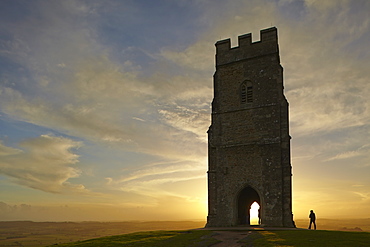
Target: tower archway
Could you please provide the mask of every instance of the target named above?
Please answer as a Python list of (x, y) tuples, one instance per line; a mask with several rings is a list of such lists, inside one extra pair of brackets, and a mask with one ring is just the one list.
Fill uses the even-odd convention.
[(237, 203), (238, 209), (238, 224), (241, 225), (250, 225), (250, 211), (251, 205), (255, 202), (257, 202), (260, 206), (261, 208), (261, 200), (259, 195), (256, 190), (249, 186), (248, 186), (239, 192)]

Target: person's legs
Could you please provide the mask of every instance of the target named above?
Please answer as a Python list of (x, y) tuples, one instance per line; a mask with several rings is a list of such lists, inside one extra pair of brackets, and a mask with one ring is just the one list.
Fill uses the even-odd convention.
[(315, 231), (316, 229), (316, 225), (315, 221), (313, 221), (314, 227)]

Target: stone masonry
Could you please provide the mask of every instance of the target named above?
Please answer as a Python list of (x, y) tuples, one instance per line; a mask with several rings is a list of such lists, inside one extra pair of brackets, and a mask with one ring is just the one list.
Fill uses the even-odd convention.
[(296, 227), (293, 220), (292, 209), (290, 147), (288, 104), (283, 91), (283, 69), (280, 64), (277, 30), (275, 27), (260, 31), (260, 41), (252, 43), (252, 34), (243, 35), (238, 37), (238, 47), (231, 48), (230, 38), (216, 42), (216, 71), (214, 75), (214, 98), (212, 104), (212, 122), (208, 132), (208, 152), (209, 158), (208, 181), (208, 196), (209, 208), (206, 227), (223, 226), (249, 225), (249, 209), (252, 203), (256, 201), (260, 206), (261, 224), (265, 226), (290, 227)]

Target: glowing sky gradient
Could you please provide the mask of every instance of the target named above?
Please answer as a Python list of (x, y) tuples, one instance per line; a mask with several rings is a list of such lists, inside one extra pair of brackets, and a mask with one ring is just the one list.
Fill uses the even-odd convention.
[(216, 0), (110, 1), (82, 0), (76, 1), (0, 0), (0, 220), (70, 221), (89, 220), (156, 220), (205, 219), (207, 214), (207, 131), (210, 124), (210, 105), (213, 96), (212, 79), (214, 71), (215, 41), (231, 37), (233, 46), (237, 45), (237, 36), (252, 32), (254, 42), (259, 40), (259, 30), (273, 26), (278, 28), (281, 63), (284, 68), (285, 93), (290, 105), (290, 131), (292, 138), (293, 194), (293, 213), (296, 218), (307, 218), (310, 209), (314, 209), (318, 217), (346, 217), (361, 218), (370, 217), (370, 17), (370, 0), (282, 0), (270, 1), (258, 0), (232, 1)]

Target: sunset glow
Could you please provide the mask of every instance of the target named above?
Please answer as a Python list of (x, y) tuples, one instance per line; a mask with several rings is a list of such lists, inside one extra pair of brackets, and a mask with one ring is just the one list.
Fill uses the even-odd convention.
[(277, 26), (281, 63), (284, 69), (284, 92), (290, 105), (291, 162), (293, 169), (293, 217), (307, 219), (309, 210), (313, 209), (318, 218), (370, 218), (370, 81), (370, 24), (369, 19), (370, 1), (364, 0), (313, 0), (159, 1), (72, 0), (68, 1), (12, 0), (0, 2), (0, 220), (66, 221), (179, 220), (207, 220), (207, 131), (210, 124), (210, 109), (213, 96), (213, 74), (215, 70), (215, 42), (229, 37), (236, 46), (238, 35), (252, 33), (252, 41), (258, 41), (260, 29)]
[(258, 211), (260, 208), (259, 204), (256, 202), (255, 202), (251, 205), (250, 210), (250, 224), (253, 225), (259, 225), (259, 222)]

